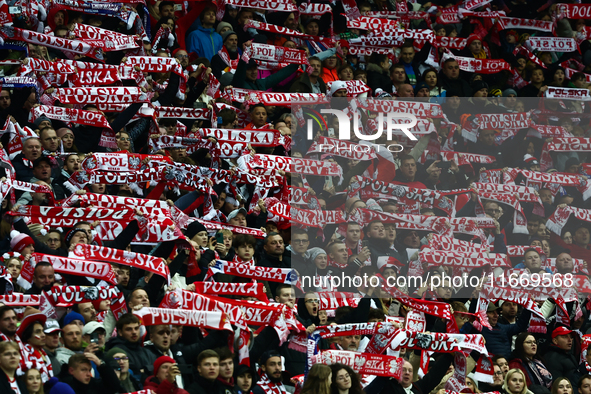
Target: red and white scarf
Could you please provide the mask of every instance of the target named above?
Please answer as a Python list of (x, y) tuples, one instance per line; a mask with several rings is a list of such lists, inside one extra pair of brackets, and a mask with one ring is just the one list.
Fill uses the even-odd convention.
[(458, 62), (460, 70), (473, 73), (491, 74), (500, 72), (504, 70), (510, 70), (511, 68), (510, 64), (501, 59), (480, 59), (456, 56), (448, 52), (445, 52), (442, 57), (442, 62), (445, 62), (447, 59), (452, 58)]
[(110, 264), (98, 262), (88, 262), (84, 260), (37, 253), (32, 254), (38, 262), (49, 262), (57, 273), (88, 277), (105, 281), (112, 284), (117, 284), (116, 276)]
[(295, 208), (287, 204), (280, 201), (277, 198), (274, 197), (265, 199), (265, 206), (269, 212), (284, 219), (307, 226), (318, 227), (320, 228), (327, 224), (343, 223), (347, 221), (342, 211), (338, 210), (330, 210), (326, 211), (322, 210), (310, 210)]
[(574, 207), (570, 206), (565, 206), (567, 207), (557, 208), (555, 211), (550, 217), (546, 225), (549, 230), (559, 235), (562, 233), (562, 230), (573, 213), (576, 219), (581, 220), (587, 222), (591, 222), (591, 210)]
[(548, 87), (545, 93), (545, 97), (550, 98), (570, 99), (581, 100), (586, 101), (591, 100), (591, 96), (588, 89), (569, 88), (555, 87)]
[(143, 93), (139, 87), (78, 87), (74, 88), (58, 88), (53, 94), (64, 104), (76, 104), (80, 105), (93, 104), (122, 103), (127, 104), (131, 104), (139, 102), (150, 102), (150, 98), (151, 94)]
[(401, 376), (404, 359), (398, 357), (392, 356), (356, 352), (340, 350), (325, 350), (316, 355), (309, 356), (308, 361), (309, 365), (318, 363), (330, 365), (337, 363), (341, 363), (348, 366), (358, 373), (364, 375), (385, 376), (399, 380)]
[(214, 266), (210, 266), (207, 273), (206, 280), (219, 273), (258, 280), (268, 281), (287, 284), (296, 286), (300, 288), (300, 282), (297, 274), (294, 270), (286, 268), (282, 268), (255, 266), (244, 264), (240, 264), (218, 260)]
[(502, 17), (498, 18), (498, 25), (500, 29), (524, 29), (541, 31), (546, 32), (553, 32), (553, 21), (546, 21), (527, 19), (518, 18)]
[(178, 325), (183, 326), (198, 327), (206, 329), (231, 331), (233, 332), (230, 322), (226, 318), (225, 313), (218, 311), (186, 310), (180, 309), (152, 308), (143, 308), (138, 311), (133, 312), (140, 317), (143, 325), (147, 326), (156, 325)]
[(556, 37), (531, 37), (523, 43), (531, 50), (545, 51), (552, 52), (574, 52), (578, 50), (578, 46), (576, 41), (574, 38)]
[(67, 123), (72, 123), (96, 127), (101, 127), (111, 129), (110, 125), (102, 113), (94, 111), (81, 110), (70, 108), (58, 107), (54, 106), (40, 105), (32, 109), (30, 121), (33, 121), (43, 115), (51, 119), (60, 120)]
[(545, 143), (542, 152), (540, 160), (541, 167), (541, 171), (546, 171), (553, 167), (552, 157), (549, 152), (587, 152), (591, 151), (591, 138), (577, 137), (554, 137), (551, 143)]
[(503, 179), (503, 183), (510, 184), (514, 184), (517, 175), (521, 174), (528, 179), (528, 185), (539, 185), (542, 183), (554, 184), (564, 186), (572, 186), (577, 188), (583, 195), (583, 199), (586, 200), (591, 196), (591, 182), (578, 175), (559, 173), (550, 173), (536, 172), (527, 170), (523, 170), (512, 168), (510, 168), (502, 173)]
[(556, 12), (558, 19), (566, 18), (571, 19), (591, 19), (591, 6), (584, 4), (557, 4)]
[(213, 282), (194, 282), (195, 291), (201, 294), (212, 295), (237, 295), (243, 297), (254, 297), (263, 302), (268, 302), (268, 297), (266, 296), (263, 283), (235, 283)]
[[(287, 394), (286, 389), (282, 382), (276, 383), (271, 381), (266, 373), (262, 373), (260, 379), (257, 383), (257, 386), (266, 394)], [(253, 1), (255, 0), (250, 0)]]
[(232, 73), (232, 75), (236, 71), (240, 58), (236, 52), (236, 59), (231, 59), (227, 49), (225, 45), (223, 45), (221, 49), (217, 53), (224, 62), (229, 68), (228, 72)]
[(422, 349), (439, 353), (451, 353), (463, 351), (469, 352), (474, 350), (483, 355), (488, 355), (484, 339), (481, 334), (461, 334), (439, 333), (423, 333), (412, 331), (398, 330), (390, 345), (393, 350), (398, 350), (402, 348), (415, 349)]

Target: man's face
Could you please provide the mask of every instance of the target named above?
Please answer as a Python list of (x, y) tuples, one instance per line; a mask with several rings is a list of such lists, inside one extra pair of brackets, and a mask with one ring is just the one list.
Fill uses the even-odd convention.
[(543, 203), (552, 204), (552, 193), (550, 190), (546, 189), (543, 189), (539, 191), (539, 196), (541, 200)]
[(242, 11), (238, 17), (238, 21), (239, 25), (243, 25), (252, 19), (253, 15), (251, 11)]
[(208, 8), (210, 9), (206, 9), (203, 13), (202, 23), (204, 27), (207, 26), (212, 26), (215, 22), (215, 18), (216, 18), (215, 14), (215, 10)]
[(319, 26), (317, 22), (310, 22), (305, 28), (305, 30), (306, 34), (314, 36), (317, 36), (319, 33)]
[(480, 132), (479, 137), (480, 140), (484, 145), (489, 146), (493, 146), (495, 141), (495, 134), (494, 130), (487, 130)]
[(573, 239), (574, 243), (578, 245), (578, 246), (585, 247), (585, 249), (590, 242), (590, 233), (588, 229), (584, 227), (581, 227), (574, 232)]
[(417, 170), (416, 162), (413, 160), (405, 160), (401, 163), (400, 170), (404, 177), (411, 181), (414, 180)]
[(376, 239), (385, 239), (386, 237), (385, 227), (384, 227), (383, 223), (379, 222), (374, 222), (370, 224), (370, 226), (369, 230), (367, 234), (369, 238)]
[(415, 56), (415, 52), (413, 48), (409, 47), (402, 48), (400, 57), (404, 63), (412, 63), (412, 60), (413, 62)]
[(496, 310), (492, 312), (487, 312), (487, 317), (490, 325), (494, 327), (497, 324), (498, 320), (498, 313)]
[(23, 147), (23, 153), (24, 157), (30, 161), (34, 161), (41, 156), (41, 150), (42, 152), (41, 144), (37, 138), (29, 138), (24, 142)]
[(80, 169), (80, 161), (78, 155), (72, 155), (67, 158), (67, 159), (65, 163), (65, 167), (67, 172), (70, 174), (72, 174)]
[(479, 40), (475, 40), (470, 44), (469, 48), (472, 53), (472, 54), (476, 55), (480, 53), (482, 49), (482, 42)]
[(41, 267), (36, 267), (34, 271), (33, 282), (36, 287), (40, 289), (45, 289), (49, 290), (50, 287), (54, 285), (55, 280), (54, 269), (50, 266), (39, 266)]
[(292, 236), (291, 243), (292, 249), (295, 253), (299, 254), (303, 254), (307, 251), (309, 244), (308, 234), (295, 234)]
[(318, 77), (320, 75), (321, 69), (321, 62), (318, 60), (314, 59), (310, 61), (310, 65), (313, 69), (312, 73), (310, 74), (314, 77)]
[(86, 302), (88, 303), (82, 303), (78, 304), (79, 312), (84, 318), (86, 323), (90, 322), (91, 321), (97, 321), (96, 311), (92, 303), (90, 302)]
[(49, 182), (51, 175), (51, 167), (48, 163), (43, 161), (43, 162), (37, 164), (33, 169), (33, 175), (38, 179), (47, 182)]
[(402, 374), (400, 382), (403, 387), (407, 387), (411, 385), (412, 384), (413, 376), (414, 369), (411, 363), (407, 361), (405, 361), (403, 365)]
[(563, 274), (571, 273), (572, 274), (574, 270), (574, 265), (572, 259), (572, 257), (567, 253), (562, 253), (556, 257), (556, 269), (558, 273)]
[(234, 365), (232, 357), (224, 360), (220, 360), (219, 365), (219, 376), (223, 379), (227, 380), (228, 381), (232, 378), (234, 371)]
[(91, 364), (81, 363), (74, 368), (69, 367), (69, 373), (77, 380), (84, 384), (89, 384), (92, 377), (91, 373), (92, 369)]
[(283, 238), (279, 235), (267, 237), (266, 244), (264, 245), (264, 249), (269, 255), (278, 257), (284, 253), (285, 249)]
[(501, 216), (501, 212), (500, 208), (498, 204), (494, 202), (487, 202), (484, 207), (485, 211), (485, 213), (489, 215), (493, 218), (498, 220)]
[(359, 347), (360, 340), (360, 336), (358, 335), (351, 335), (347, 336), (343, 336), (339, 338), (341, 338), (340, 344), (343, 349), (347, 351), (357, 351)]
[(56, 152), (58, 148), (59, 142), (59, 138), (58, 138), (55, 130), (51, 128), (47, 128), (42, 131), (40, 136), (42, 145), (45, 150), (52, 152)]
[(124, 325), (123, 326), (121, 332), (119, 334), (123, 339), (133, 343), (137, 342), (140, 338), (140, 327), (139, 323), (132, 323)]
[(3, 110), (8, 108), (11, 104), (11, 99), (9, 91), (5, 90), (2, 90), (2, 92), (0, 92), (0, 109), (2, 109)]
[(305, 297), (305, 302), (306, 308), (308, 312), (311, 316), (316, 316), (318, 315), (319, 305), (319, 300), (317, 294), (307, 294)]
[(267, 375), (272, 382), (277, 382), (281, 381), (282, 373), (282, 365), (280, 357), (271, 357), (266, 361), (265, 365), (261, 366), (262, 369)]
[(17, 328), (17, 317), (15, 312), (11, 310), (7, 310), (4, 314), (0, 320), (0, 332), (7, 336), (11, 337), (16, 334)]
[(398, 96), (401, 97), (414, 97), (414, 92), (411, 84), (402, 84), (398, 90)]
[(502, 308), (502, 313), (503, 317), (508, 318), (514, 318), (517, 314), (518, 308), (516, 303), (507, 301), (503, 303)]
[(53, 351), (59, 347), (60, 331), (55, 331), (48, 334), (45, 334), (45, 348), (49, 349), (49, 350)]
[(198, 369), (199, 375), (210, 381), (216, 380), (219, 374), (219, 370), (220, 368), (219, 363), (219, 359), (215, 357), (210, 357), (202, 360), (202, 362), (198, 365)]
[(172, 5), (164, 5), (161, 9), (160, 14), (161, 18), (168, 17), (166, 18), (170, 17), (170, 18), (174, 17), (174, 6)]
[(117, 276), (117, 282), (124, 287), (128, 285), (130, 277), (130, 271), (127, 269), (121, 268), (119, 268), (115, 270), (115, 272)]
[(173, 56), (177, 59), (178, 59), (182, 67), (185, 68), (188, 66), (189, 62), (189, 57), (188, 53), (184, 50), (180, 50)]
[(536, 83), (542, 83), (544, 80), (543, 70), (534, 70), (532, 74), (531, 81), (531, 82)]
[(406, 236), (403, 241), (403, 242), (407, 247), (412, 248), (419, 248), (420, 246), (420, 237), (419, 237), (417, 232), (415, 231), (410, 231)]
[(236, 216), (231, 219), (230, 219), (228, 223), (235, 226), (239, 226), (246, 227), (246, 216), (241, 212), (239, 212)]
[(158, 350), (162, 352), (167, 352), (171, 345), (171, 331), (168, 325), (159, 325), (154, 328), (150, 331), (152, 341)]
[(290, 304), (293, 306), (295, 302), (295, 290), (292, 288), (282, 288), (280, 292), (276, 297), (276, 301), (280, 303), (285, 305)]
[(541, 259), (538, 253), (534, 251), (529, 251), (524, 257), (524, 263), (527, 269), (528, 268), (532, 273), (536, 272), (539, 272), (541, 268)]
[(554, 344), (563, 350), (568, 351), (571, 349), (573, 340), (571, 334), (566, 334), (568, 335), (559, 335), (557, 336), (552, 340), (553, 344)]
[(459, 78), (459, 64), (455, 61), (450, 61), (450, 62), (444, 64), (443, 72), (446, 77), (452, 80)]
[(403, 67), (396, 67), (392, 72), (392, 80), (395, 85), (403, 84), (406, 80), (406, 73)]
[(331, 247), (331, 251), (329, 254), (332, 260), (340, 264), (347, 264), (348, 258), (348, 253), (346, 245), (343, 243), (336, 243)]
[(227, 37), (225, 42), (224, 44), (229, 52), (236, 52), (238, 47), (238, 40), (237, 35), (233, 34), (228, 37)]
[(62, 342), (65, 347), (73, 351), (77, 351), (81, 349), (82, 343), (82, 331), (80, 327), (74, 323), (66, 325), (63, 329), (61, 336)]
[(89, 334), (84, 334), (82, 340), (87, 343), (91, 343), (91, 335), (96, 334), (98, 339), (98, 341), (96, 342), (99, 347), (103, 347), (106, 341), (106, 332), (105, 330), (101, 328), (97, 328), (96, 330)]
[(591, 394), (591, 378), (585, 378), (581, 383), (581, 385), (579, 389), (578, 388), (579, 394)]
[(346, 240), (351, 243), (355, 243), (359, 241), (361, 233), (361, 229), (359, 224), (348, 224), (346, 236)]
[(146, 291), (142, 289), (135, 291), (130, 299), (130, 300), (129, 304), (131, 308), (137, 305), (142, 305), (145, 307), (150, 307), (149, 298)]
[(503, 378), (503, 373), (501, 369), (498, 365), (494, 365), (494, 373), (493, 380), (494, 378), (493, 385), (496, 386), (502, 385), (504, 379)]

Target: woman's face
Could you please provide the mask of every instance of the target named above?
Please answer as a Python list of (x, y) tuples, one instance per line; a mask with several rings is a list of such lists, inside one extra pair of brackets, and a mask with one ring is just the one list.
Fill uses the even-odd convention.
[(460, 98), (456, 96), (452, 96), (447, 98), (447, 103), (448, 103), (450, 108), (453, 109), (458, 109), (461, 103), (461, 102)]
[(225, 202), (226, 196), (227, 196), (225, 192), (221, 192), (218, 196), (218, 198), (214, 204), (214, 209), (218, 210), (222, 208)]
[(207, 245), (209, 236), (207, 231), (202, 231), (198, 233), (197, 233), (193, 239), (192, 240), (198, 243), (200, 246), (205, 248)]
[(546, 255), (546, 256), (550, 256), (551, 250), (551, 249), (550, 245), (548, 241), (544, 239), (543, 241), (542, 239), (542, 249)]
[(515, 394), (521, 393), (524, 387), (525, 383), (523, 377), (520, 373), (516, 372), (514, 372), (508, 379), (507, 386), (509, 387), (507, 387), (510, 393)]
[(38, 323), (34, 323), (33, 334), (29, 340), (28, 343), (32, 346), (36, 348), (40, 348), (44, 346), (45, 344), (45, 338), (44, 327), (43, 325)]
[(536, 339), (532, 335), (528, 335), (523, 343), (523, 349), (526, 356), (531, 358), (532, 357), (537, 353), (537, 343)]
[(261, 107), (258, 107), (253, 110), (251, 118), (253, 123), (256, 127), (260, 127), (265, 125), (266, 124), (267, 116), (267, 112), (265, 108)]
[(326, 269), (328, 264), (327, 263), (327, 255), (325, 254), (320, 254), (315, 258), (314, 263), (318, 269)]
[(573, 238), (572, 239), (572, 234), (570, 232), (566, 232), (563, 237), (563, 241), (567, 244), (572, 244)]
[(14, 259), (10, 259), (6, 265), (7, 270), (10, 274), (14, 280), (16, 280), (20, 274), (22, 266), (21, 263), (20, 259), (18, 259), (12, 258)]
[(518, 112), (525, 112), (525, 107), (523, 102), (519, 101), (515, 104), (515, 111)]
[(337, 373), (335, 381), (336, 381), (336, 385), (339, 390), (347, 390), (351, 388), (352, 384), (351, 376), (350, 375), (347, 371), (346, 369), (342, 369), (337, 372)]
[(437, 84), (437, 75), (435, 72), (431, 71), (429, 71), (425, 76), (425, 81), (430, 88), (434, 88)]
[(119, 135), (117, 138), (116, 143), (119, 150), (129, 150), (131, 143), (131, 139), (130, 139), (128, 134), (124, 133), (119, 133)]
[(63, 143), (64, 150), (68, 150), (72, 148), (74, 141), (74, 135), (70, 133), (67, 133), (61, 137), (62, 145)]
[(306, 34), (314, 36), (318, 36), (319, 32), (319, 26), (317, 22), (311, 22), (305, 27)]
[(567, 379), (563, 379), (558, 383), (557, 390), (557, 394), (571, 394), (573, 393), (573, 389), (571, 384)]
[(241, 375), (237, 376), (236, 380), (237, 384), (239, 387), (243, 392), (248, 392), (250, 389), (252, 385), (252, 377), (250, 373), (246, 373)]
[(26, 383), (27, 390), (31, 393), (35, 393), (39, 392), (42, 383), (41, 376), (39, 371), (35, 369), (32, 369), (27, 372)]
[(525, 69), (527, 63), (525, 58), (519, 58), (517, 61), (517, 68), (518, 70), (522, 70)]
[(337, 58), (336, 56), (332, 56), (328, 58), (327, 58), (325, 62), (325, 67), (330, 69), (334, 69), (336, 67), (337, 63)]
[(474, 393), (475, 391), (475, 386), (474, 381), (470, 378), (466, 378), (466, 386), (472, 390)]
[(535, 150), (535, 148), (533, 142), (529, 142), (527, 148), (526, 153), (531, 155), (534, 156)]

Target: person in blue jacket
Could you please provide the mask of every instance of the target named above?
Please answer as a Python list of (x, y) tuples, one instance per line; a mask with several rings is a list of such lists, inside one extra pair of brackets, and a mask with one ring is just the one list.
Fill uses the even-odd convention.
[(212, 57), (217, 54), (222, 47), (223, 43), (222, 37), (215, 31), (214, 26), (216, 18), (215, 8), (209, 7), (202, 12), (199, 19), (196, 20), (197, 28), (189, 33), (187, 37), (187, 50), (194, 53), (199, 57), (204, 57), (211, 61)]

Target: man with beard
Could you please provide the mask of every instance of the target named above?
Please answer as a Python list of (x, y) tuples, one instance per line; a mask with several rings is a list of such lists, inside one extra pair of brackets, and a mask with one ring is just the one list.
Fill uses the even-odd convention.
[(56, 350), (56, 359), (63, 369), (64, 365), (68, 363), (70, 358), (74, 355), (83, 353), (82, 344), (82, 330), (77, 323), (71, 322), (63, 327), (61, 334), (61, 342), (63, 346)]
[(16, 341), (18, 342), (16, 333), (17, 331), (17, 316), (13, 308), (9, 306), (2, 306), (0, 309), (0, 338), (4, 341)]
[(261, 356), (259, 364), (262, 371), (262, 374), (256, 386), (252, 390), (253, 394), (272, 394), (278, 392), (287, 392), (282, 382), (282, 366), (281, 355), (276, 351), (271, 350), (266, 352)]
[(42, 291), (50, 291), (55, 282), (55, 274), (53, 266), (49, 263), (45, 262), (39, 262), (35, 267), (34, 271), (32, 287), (25, 294), (41, 294)]
[(299, 93), (327, 93), (326, 83), (320, 78), (322, 71), (322, 64), (321, 60), (317, 57), (309, 57), (309, 64), (314, 70), (309, 74), (306, 72), (301, 75), (291, 86), (290, 92)]
[[(77, 153), (75, 153), (68, 156), (65, 160), (64, 165), (61, 170), (61, 173), (54, 179), (55, 183), (61, 185), (70, 178), (72, 174), (80, 169), (80, 159)], [(72, 193), (65, 187), (63, 190), (66, 197), (69, 197)]]
[(239, 58), (238, 47), (238, 35), (233, 31), (226, 31), (222, 36), (223, 45), (220, 51), (215, 55), (213, 57), (211, 61), (211, 66), (212, 72), (217, 79), (220, 80), (223, 74), (229, 72), (233, 74), (235, 72), (238, 65)]

